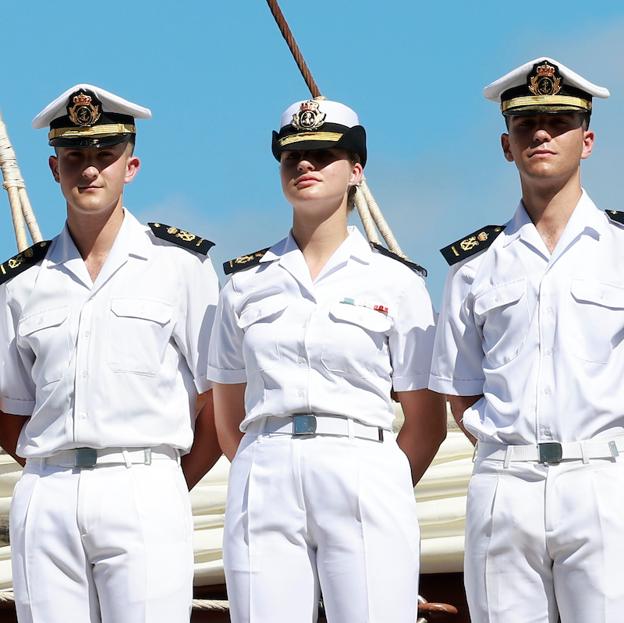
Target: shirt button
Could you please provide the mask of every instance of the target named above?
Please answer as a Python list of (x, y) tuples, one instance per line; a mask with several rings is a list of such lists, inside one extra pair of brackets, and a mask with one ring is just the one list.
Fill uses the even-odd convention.
[(544, 355), (547, 356), (551, 356), (553, 351), (551, 350), (553, 349), (547, 349), (544, 351)]
[(84, 380), (85, 379), (88, 377), (88, 373), (87, 371), (83, 371), (81, 374), (81, 376)]
[(304, 397), (305, 394), (303, 390), (298, 390), (297, 394), (299, 398), (300, 397)]
[(549, 395), (551, 394), (551, 390), (548, 386), (547, 388), (545, 388), (543, 393), (545, 394), (543, 395)]
[(85, 330), (83, 334), (83, 336), (86, 340), (87, 339), (90, 337), (90, 332), (89, 330)]
[(87, 418), (87, 414), (88, 413), (83, 412), (79, 413), (79, 419), (84, 420), (88, 419)]
[(298, 363), (301, 364), (307, 363), (306, 362), (306, 361), (304, 357), (299, 357), (298, 359)]

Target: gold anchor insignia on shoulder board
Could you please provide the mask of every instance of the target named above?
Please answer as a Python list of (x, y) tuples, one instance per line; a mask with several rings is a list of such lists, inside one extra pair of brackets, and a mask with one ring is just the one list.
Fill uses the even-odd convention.
[(172, 243), (187, 249), (206, 255), (214, 243), (190, 232), (172, 226), (166, 225), (156, 222), (150, 222), (148, 225), (155, 236), (161, 239)]
[(4, 283), (36, 264), (44, 258), (52, 241), (41, 241), (19, 253), (0, 265), (0, 284)]
[(504, 226), (494, 226), (490, 225), (482, 228), (460, 240), (440, 250), (447, 262), (452, 265), (483, 250), (487, 249), (503, 230)]
[(242, 255), (223, 263), (223, 269), (225, 274), (228, 275), (247, 268), (250, 268), (257, 265), (271, 247), (267, 247), (267, 248), (256, 251), (250, 254)]

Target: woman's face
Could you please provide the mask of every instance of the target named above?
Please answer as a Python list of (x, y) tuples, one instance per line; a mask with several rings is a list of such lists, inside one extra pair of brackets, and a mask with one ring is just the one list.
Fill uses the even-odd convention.
[(294, 208), (300, 210), (312, 207), (317, 215), (322, 208), (335, 210), (344, 203), (346, 209), (346, 199), (349, 188), (362, 180), (362, 164), (350, 160), (347, 152), (340, 149), (321, 149), (306, 151), (286, 151), (281, 154), (280, 167), (280, 173), (282, 186), (285, 197)]

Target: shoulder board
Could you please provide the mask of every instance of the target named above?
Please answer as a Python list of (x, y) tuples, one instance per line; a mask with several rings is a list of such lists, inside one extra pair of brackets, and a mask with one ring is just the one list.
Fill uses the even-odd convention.
[(504, 229), (504, 226), (487, 225), (478, 230), (440, 250), (440, 251), (450, 266), (484, 250), (488, 248)]
[(396, 260), (404, 264), (419, 275), (424, 278), (427, 276), (427, 270), (419, 265), (387, 249), (381, 245), (376, 243), (371, 242), (370, 244), (372, 248), (379, 252), (381, 254)]
[(199, 236), (184, 230), (161, 223), (150, 222), (148, 225), (156, 237), (203, 255), (207, 255), (208, 251), (214, 246), (214, 243)]
[(250, 268), (257, 265), (265, 254), (271, 247), (268, 247), (249, 254), (239, 256), (231, 260), (224, 262), (223, 267), (224, 273), (228, 275)]
[(41, 241), (9, 259), (0, 265), (0, 285), (1, 285), (36, 264), (44, 258), (52, 241)]
[(609, 218), (610, 219), (620, 224), (624, 225), (624, 212), (611, 210), (605, 210), (605, 212)]

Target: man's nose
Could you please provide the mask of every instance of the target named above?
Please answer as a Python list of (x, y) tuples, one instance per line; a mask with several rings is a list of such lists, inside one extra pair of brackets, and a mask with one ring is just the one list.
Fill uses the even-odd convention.
[(551, 135), (546, 128), (541, 127), (537, 128), (534, 134), (534, 140), (539, 143), (543, 143), (548, 141), (551, 139)]
[(82, 176), (87, 179), (96, 179), (99, 174), (98, 168), (91, 164), (84, 168), (84, 169), (82, 173)]

